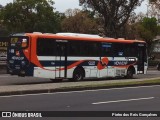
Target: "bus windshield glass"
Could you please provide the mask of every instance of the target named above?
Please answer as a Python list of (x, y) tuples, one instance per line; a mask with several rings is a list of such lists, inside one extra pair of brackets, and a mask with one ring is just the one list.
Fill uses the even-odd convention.
[(15, 37), (11, 37), (9, 46), (12, 47), (16, 48), (21, 49), (27, 48), (29, 43), (29, 38), (25, 36), (20, 36), (22, 37), (13, 36)]

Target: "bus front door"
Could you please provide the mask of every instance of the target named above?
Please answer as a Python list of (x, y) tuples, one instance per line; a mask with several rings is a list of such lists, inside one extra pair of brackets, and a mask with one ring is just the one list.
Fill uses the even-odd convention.
[(146, 57), (146, 52), (145, 45), (143, 44), (138, 44), (138, 66), (137, 70), (138, 74), (144, 74), (145, 61), (146, 62), (147, 62), (146, 59), (147, 55)]
[(56, 66), (55, 73), (55, 78), (66, 78), (67, 76), (67, 42), (63, 41), (56, 41), (56, 54), (55, 61), (56, 65), (55, 68)]

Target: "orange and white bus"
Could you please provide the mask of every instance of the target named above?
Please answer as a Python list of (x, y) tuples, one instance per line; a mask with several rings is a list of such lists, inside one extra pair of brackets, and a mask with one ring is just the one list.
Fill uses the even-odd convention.
[(103, 38), (97, 35), (90, 35), (69, 33), (53, 34), (31, 33), (26, 33), (22, 34), (16, 34), (11, 36), (9, 43), (7, 59), (7, 63), (9, 73), (13, 75), (26, 76), (30, 76), (44, 78), (49, 78), (52, 80), (60, 78), (66, 78), (70, 80), (77, 81), (81, 80), (84, 78), (92, 78), (115, 77), (121, 77), (132, 78), (134, 74), (146, 74), (148, 65), (147, 59), (146, 44), (144, 41), (132, 40), (128, 40), (109, 38)]

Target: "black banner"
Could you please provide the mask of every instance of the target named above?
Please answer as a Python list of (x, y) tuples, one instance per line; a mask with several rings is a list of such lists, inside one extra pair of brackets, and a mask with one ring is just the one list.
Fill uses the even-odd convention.
[(1, 63), (5, 63), (5, 62), (7, 58), (7, 49), (8, 45), (9, 37), (0, 37), (0, 65)]
[(10, 118), (14, 117), (12, 118), (18, 118), (18, 117), (22, 118), (26, 117), (29, 118), (33, 117), (37, 118), (44, 117), (160, 117), (160, 111), (1, 111), (0, 113), (0, 117)]

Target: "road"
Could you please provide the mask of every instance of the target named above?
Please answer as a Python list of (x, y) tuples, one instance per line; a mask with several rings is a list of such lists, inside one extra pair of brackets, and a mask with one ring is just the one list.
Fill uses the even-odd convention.
[[(40, 78), (28, 77), (23, 77), (11, 76), (7, 74), (1, 74), (0, 77), (0, 86), (9, 85), (21, 85), (36, 84), (45, 84), (53, 82), (49, 80), (51, 79)], [(149, 70), (147, 74), (145, 76), (144, 74), (140, 75), (134, 75), (134, 77), (135, 79), (148, 78), (160, 77), (160, 71), (154, 70)], [(92, 81), (90, 80), (89, 80), (87, 81)], [(63, 82), (68, 82), (66, 81), (65, 81)], [(83, 81), (82, 81), (80, 82), (85, 82)], [(111, 80), (110, 78), (109, 80)]]
[(27, 95), (7, 96), (0, 96), (0, 111), (160, 111), (160, 85), (156, 85), (154, 86), (136, 87), (116, 88), (108, 89), (94, 90), (69, 92), (44, 94)]

